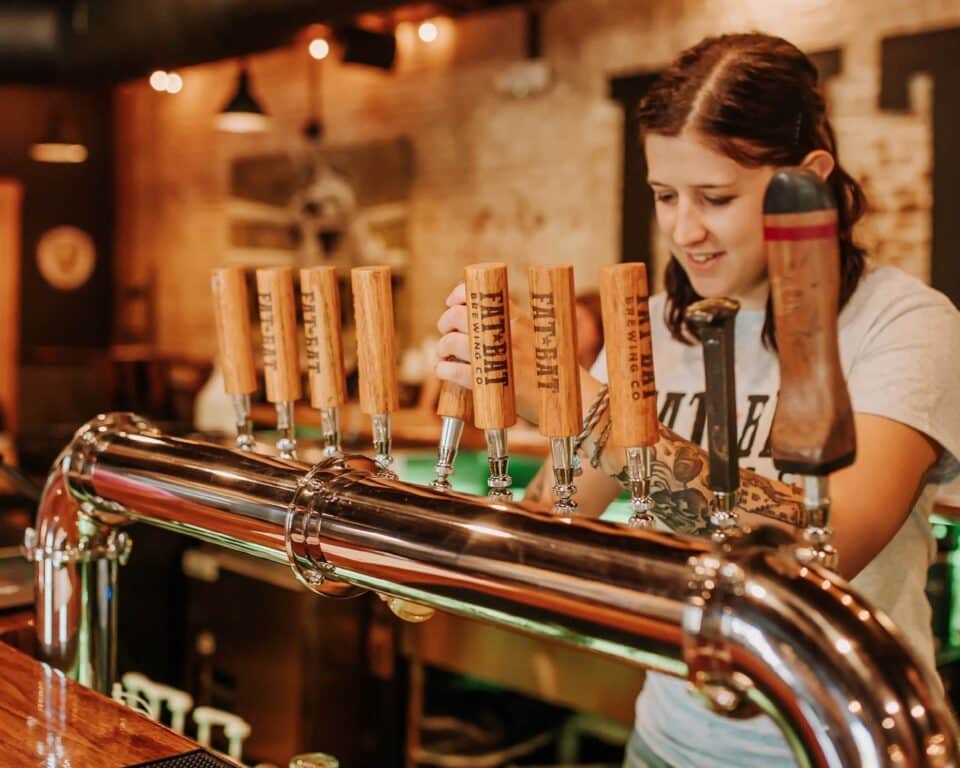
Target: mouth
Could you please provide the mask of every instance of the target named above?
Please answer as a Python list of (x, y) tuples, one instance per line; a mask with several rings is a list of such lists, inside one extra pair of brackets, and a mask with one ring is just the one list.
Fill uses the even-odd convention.
[(715, 252), (685, 252), (684, 254), (688, 262), (697, 267), (703, 267), (711, 264), (723, 256), (725, 252), (721, 251)]

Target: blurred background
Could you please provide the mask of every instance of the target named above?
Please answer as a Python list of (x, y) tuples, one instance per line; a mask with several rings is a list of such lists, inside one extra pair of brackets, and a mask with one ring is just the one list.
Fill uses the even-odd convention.
[[(960, 0), (453, 0), (413, 3), (390, 0), (21, 0), (1, 0), (0, 15), (0, 444), (4, 460), (38, 483), (77, 427), (101, 410), (134, 410), (174, 433), (220, 438), (232, 427), (232, 414), (218, 378), (210, 273), (213, 267), (335, 264), (341, 277), (347, 368), (355, 367), (348, 269), (369, 263), (392, 266), (405, 416), (397, 416), (404, 479), (428, 478), (439, 422), (433, 414), (432, 347), (442, 301), (472, 261), (505, 261), (516, 297), (524, 297), (529, 264), (573, 263), (579, 293), (595, 290), (600, 267), (621, 260), (646, 261), (658, 280), (664, 263), (633, 114), (648, 85), (677, 52), (706, 35), (753, 29), (783, 35), (812, 55), (820, 72), (844, 163), (864, 187), (871, 205), (858, 234), (876, 262), (896, 264), (960, 301), (960, 198), (955, 181), (960, 175)], [(528, 755), (546, 765), (538, 733), (565, 734), (568, 758), (613, 763), (632, 714), (632, 688), (614, 702), (618, 670), (582, 672), (600, 692), (592, 700), (576, 670), (585, 662), (505, 633), (449, 622), (430, 635), (398, 624), (375, 598), (335, 604), (303, 593), (285, 570), (202, 549), (161, 531), (134, 531), (135, 554), (123, 572), (122, 599), (121, 671), (135, 669), (240, 714), (253, 724), (246, 754), (279, 764), (293, 752), (320, 747), (340, 754), (345, 765), (431, 765), (424, 743), (481, 755), (532, 738)], [(954, 625), (953, 498), (944, 498), (937, 530), (942, 552), (929, 582), (948, 687), (958, 639)], [(467, 717), (499, 712), (496, 739), (469, 746), (424, 725), (424, 711), (453, 712), (463, 696), (474, 696)], [(32, 519), (31, 488), (11, 485), (1, 501), (2, 550), (13, 564), (23, 528)], [(483, 488), (483, 462), (467, 452), (458, 467), (460, 488)], [(532, 475), (546, 446), (519, 438), (518, 478)], [(368, 438), (347, 410), (345, 436), (359, 446)], [(505, 765), (525, 758), (510, 753), (475, 765)], [(529, 733), (511, 734), (502, 721), (530, 723)], [(268, 619), (251, 626), (241, 600)], [(6, 607), (30, 600), (26, 585)], [(258, 421), (268, 430), (273, 409), (266, 407)], [(508, 688), (532, 697), (501, 699)]]

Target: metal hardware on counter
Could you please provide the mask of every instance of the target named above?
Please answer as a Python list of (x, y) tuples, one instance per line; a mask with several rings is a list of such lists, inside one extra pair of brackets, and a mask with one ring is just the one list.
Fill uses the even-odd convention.
[(397, 475), (390, 468), (394, 461), (392, 454), (391, 413), (377, 413), (371, 415), (373, 445), (376, 453), (374, 458), (379, 468), (379, 473), (384, 477), (397, 480)]
[(507, 445), (507, 433), (505, 429), (493, 428), (483, 430), (488, 448), (488, 466), (489, 470), (488, 485), (488, 495), (492, 498), (504, 501), (512, 500), (512, 478), (509, 474), (509, 455)]
[(287, 460), (296, 460), (296, 443), (294, 419), (294, 404), (291, 400), (276, 404), (278, 438), (276, 442), (276, 447), (280, 457)]
[[(690, 677), (718, 707), (739, 713), (739, 696), (775, 718), (802, 764), (816, 766), (887, 765), (895, 753), (908, 765), (948, 766), (960, 763), (956, 725), (938, 681), (915, 663), (889, 622), (828, 569), (796, 560), (789, 535), (764, 526), (730, 543), (721, 556), (710, 541), (585, 519), (557, 517), (501, 501), (404, 483), (383, 477), (369, 458), (349, 457), (313, 466), (163, 435), (135, 416), (116, 414), (99, 418), (82, 428), (53, 469), (37, 518), (38, 544), (46, 551), (76, 547), (84, 526), (94, 526), (97, 534), (136, 519), (288, 566), (316, 592), (344, 596), (365, 588), (403, 602), (462, 615), (565, 642), (672, 675)], [(67, 562), (57, 571), (47, 556), (37, 562), (37, 632), (40, 657), (99, 690), (108, 691), (115, 675), (115, 561)]]
[(472, 393), (466, 388), (445, 380), (441, 385), (436, 412), (441, 417), (441, 431), (438, 446), (438, 458), (434, 470), (436, 478), (432, 483), (432, 487), (442, 490), (448, 490), (452, 488), (449, 478), (454, 472), (454, 466), (463, 432), (467, 420), (472, 420)]
[[(320, 546), (322, 515), (316, 513), (328, 500), (328, 490), (322, 482), (322, 471), (335, 465), (346, 468), (346, 464), (342, 460), (317, 465), (298, 482), (285, 523), (286, 550), (292, 570), (297, 580), (311, 591), (322, 595), (336, 597), (351, 597), (361, 594), (367, 590), (350, 585), (337, 579), (332, 566), (323, 558)], [(375, 474), (383, 471), (377, 461), (372, 469)]]
[(550, 437), (550, 444), (552, 464), (555, 480), (553, 491), (555, 499), (553, 513), (559, 515), (575, 515), (578, 511), (578, 504), (573, 498), (576, 492), (575, 479), (576, 463), (574, 447), (574, 437)]
[(237, 447), (241, 450), (253, 450), (255, 443), (255, 439), (253, 435), (253, 426), (251, 414), (251, 398), (249, 394), (239, 394), (232, 396), (237, 432), (236, 441)]
[(329, 457), (335, 457), (342, 454), (340, 429), (339, 422), (339, 408), (335, 406), (319, 408), (321, 420), (321, 430), (324, 442), (323, 455)]
[(104, 541), (92, 541), (88, 538), (82, 538), (76, 546), (69, 545), (62, 548), (38, 545), (38, 532), (33, 528), (28, 527), (24, 533), (24, 540), (20, 551), (28, 562), (37, 563), (49, 560), (55, 569), (70, 563), (85, 563), (100, 560), (116, 560), (121, 565), (125, 565), (132, 549), (132, 541), (125, 531), (111, 530)]
[(652, 528), (655, 524), (655, 518), (653, 514), (654, 501), (650, 494), (652, 467), (654, 452), (653, 446), (630, 446), (625, 449), (627, 462), (625, 469), (626, 477), (626, 484), (631, 496), (630, 505), (632, 513), (628, 523), (631, 527), (644, 528)]
[(464, 427), (464, 420), (450, 416), (444, 415), (441, 418), (441, 432), (438, 447), (438, 459), (434, 469), (437, 478), (432, 482), (433, 487), (442, 490), (448, 490), (452, 488), (448, 478), (453, 474), (455, 461)]
[(828, 491), (828, 478), (823, 476), (802, 475), (804, 507), (807, 515), (807, 524), (802, 533), (802, 537), (807, 546), (798, 547), (796, 551), (797, 557), (803, 562), (815, 562), (831, 570), (836, 570), (838, 563), (838, 553), (832, 543), (833, 532), (829, 525), (829, 517), (830, 501)]
[(742, 597), (746, 578), (741, 566), (712, 555), (703, 555), (690, 558), (692, 576), (690, 582), (691, 596), (683, 617), (683, 653), (689, 672), (689, 679), (711, 708), (730, 717), (735, 714), (751, 716), (757, 714), (756, 707), (746, 705), (745, 692), (753, 686), (748, 678), (737, 672), (731, 660), (733, 649), (725, 636), (721, 623), (727, 619), (728, 596)]

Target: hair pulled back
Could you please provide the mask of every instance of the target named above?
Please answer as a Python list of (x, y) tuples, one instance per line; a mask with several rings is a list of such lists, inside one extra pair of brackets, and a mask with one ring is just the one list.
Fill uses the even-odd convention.
[[(834, 132), (827, 118), (816, 67), (804, 53), (784, 39), (759, 33), (712, 36), (681, 53), (650, 89), (638, 107), (642, 138), (651, 133), (674, 137), (689, 129), (701, 134), (717, 150), (746, 167), (799, 165), (811, 150), (828, 151), (837, 162), (827, 181), (837, 202), (840, 257), (839, 308), (844, 307), (854, 291), (865, 269), (865, 251), (853, 242), (852, 229), (865, 210), (865, 198), (861, 187), (838, 162)], [(664, 278), (668, 295), (664, 319), (674, 338), (684, 343), (692, 343), (684, 331), (684, 313), (688, 305), (700, 299), (676, 258), (671, 258)], [(768, 299), (763, 334), (764, 343), (775, 350), (776, 341), (772, 310)]]

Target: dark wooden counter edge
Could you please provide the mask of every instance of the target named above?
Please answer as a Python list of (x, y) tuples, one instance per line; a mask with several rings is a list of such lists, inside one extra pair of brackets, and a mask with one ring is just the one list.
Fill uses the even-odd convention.
[(0, 642), (0, 753), (3, 766), (68, 765), (78, 767), (114, 768), (170, 757), (199, 749), (200, 745), (119, 703), (67, 678), (65, 674)]

